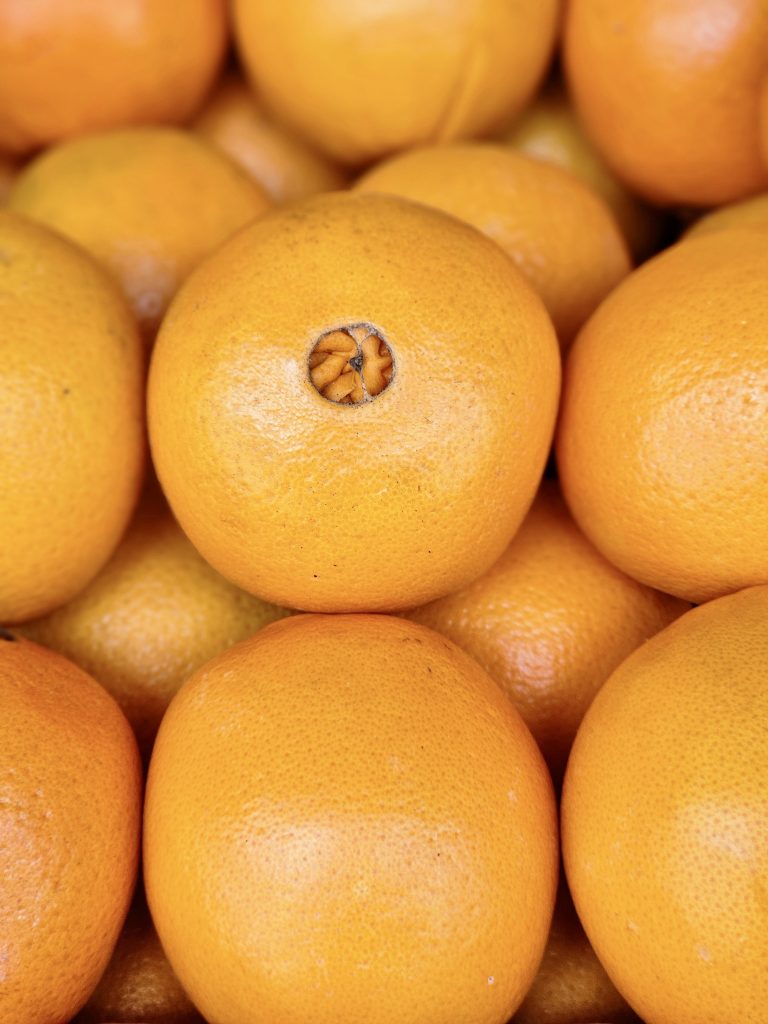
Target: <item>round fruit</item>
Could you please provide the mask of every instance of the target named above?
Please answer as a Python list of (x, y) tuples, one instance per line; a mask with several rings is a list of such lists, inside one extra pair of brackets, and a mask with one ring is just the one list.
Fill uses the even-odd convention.
[(462, 590), (410, 612), (408, 617), (443, 633), (474, 657), (505, 690), (536, 738), (557, 784), (561, 781), (570, 747), (583, 716), (603, 682), (630, 652), (690, 607), (684, 602), (652, 590), (627, 577), (602, 557), (571, 520), (554, 483), (547, 480), (522, 526), (498, 561), (481, 577)]
[(503, 140), (527, 155), (561, 167), (579, 178), (603, 199), (612, 211), (636, 260), (641, 262), (657, 248), (662, 238), (664, 218), (660, 212), (649, 207), (625, 186), (607, 166), (584, 131), (562, 86), (556, 82), (543, 90), (533, 102), (503, 135)]
[(287, 612), (248, 595), (225, 580), (203, 560), (181, 530), (156, 492), (148, 491), (133, 522), (112, 557), (93, 581), (71, 601), (46, 617), (25, 624), (23, 634), (62, 653), (96, 678), (115, 698), (134, 729), (143, 755), (148, 757), (159, 723), (173, 695), (191, 673), (214, 656)]
[(684, 237), (688, 239), (713, 232), (731, 228), (744, 228), (768, 232), (768, 192), (723, 206), (706, 213), (687, 230)]
[(119, 281), (147, 339), (151, 342), (174, 292), (193, 267), (244, 224), (264, 212), (270, 205), (265, 192), (224, 156), (193, 133), (177, 128), (127, 128), (63, 143), (44, 152), (18, 176), (9, 198), (9, 208), (38, 220), (81, 245), (109, 269)]
[(0, 877), (0, 948), (2, 952), (2, 984), (0, 988), (0, 1020), (28, 1024), (58, 1024), (71, 1018), (93, 990), (110, 957), (129, 905), (137, 871), (142, 781), (137, 751), (131, 730), (112, 698), (91, 678), (61, 656), (0, 629)]
[(23, 153), (68, 137), (131, 124), (182, 122), (194, 113), (214, 79), (224, 53), (226, 41), (226, 10), (224, 0), (185, 0), (181, 16), (176, 0), (121, 0), (117, 3), (100, 3), (89, 0), (36, 0), (32, 3), (0, 0), (0, 149)]
[(697, 603), (768, 579), (768, 350), (765, 343), (767, 250), (760, 232), (730, 230), (680, 243), (635, 271), (601, 306), (574, 344), (567, 367), (557, 451), (562, 490), (578, 524), (607, 558), (628, 574), (653, 587)]
[(127, 1022), (141, 1021), (147, 1024), (205, 1024), (179, 983), (164, 953), (149, 914), (143, 894), (139, 890), (129, 913), (111, 959), (95, 990), (73, 1024), (99, 1024), (107, 1020)]
[(365, 174), (355, 187), (361, 190), (394, 194), (434, 206), (470, 223), (500, 244), (541, 296), (552, 318), (562, 346), (567, 347), (585, 320), (610, 290), (630, 271), (629, 255), (620, 231), (606, 204), (588, 188), (565, 171), (498, 145), (467, 143), (420, 148), (395, 157)]
[(482, 669), (452, 643), (423, 627), (393, 617), (367, 616), (296, 616), (271, 625), (202, 668), (176, 696), (160, 728), (149, 775), (145, 821), (145, 870), (148, 900), (161, 941), (178, 976), (205, 1017), (223, 1024), (365, 1021), (369, 1024), (504, 1024), (529, 988), (541, 957), (554, 904), (558, 857), (553, 793), (545, 765), (522, 719)]
[(115, 286), (85, 253), (56, 234), (11, 213), (0, 211), (0, 417), (3, 435), (0, 470), (0, 622), (17, 621), (41, 615), (70, 599), (89, 582), (110, 556), (125, 528), (138, 495), (144, 460), (141, 344), (136, 327)]
[(558, 396), (560, 367), (554, 333), (541, 303), (501, 250), (474, 229), (427, 207), (388, 197), (339, 193), (309, 199), (274, 212), (238, 234), (194, 272), (169, 310), (154, 353), (149, 382), (150, 436), (160, 481), (180, 524), (207, 561), (237, 585), (280, 606), (325, 611), (387, 610), (410, 607), (458, 588), (484, 571), (501, 554), (532, 501), (548, 452)]
[(281, 203), (318, 193), (342, 188), (345, 182), (344, 175), (333, 163), (305, 142), (269, 117), (245, 82), (234, 74), (223, 79), (193, 124), (193, 129), (237, 164), (265, 189), (274, 202)]
[(240, 56), (259, 95), (284, 120), (325, 152), (345, 163), (360, 164), (419, 143), (469, 137), (489, 130), (501, 119), (522, 109), (536, 90), (553, 50), (558, 17), (558, 0), (451, 0), (437, 5), (431, 0), (390, 0), (385, 4), (354, 0), (330, 4), (322, 0), (234, 0), (235, 27)]
[(585, 127), (611, 168), (634, 190), (657, 204), (716, 205), (739, 198), (768, 186), (768, 167), (760, 153), (759, 112), (760, 94), (768, 75), (768, 6), (761, 0), (624, 0), (619, 6), (612, 0), (581, 0), (566, 7), (564, 54), (569, 87)]
[(577, 910), (596, 952), (620, 991), (648, 1024), (765, 1023), (768, 1019), (768, 900), (768, 806), (765, 801), (768, 782), (768, 689), (768, 586), (745, 590), (692, 610), (631, 655), (604, 685), (583, 721), (571, 755), (563, 794), (563, 832), (565, 865)]

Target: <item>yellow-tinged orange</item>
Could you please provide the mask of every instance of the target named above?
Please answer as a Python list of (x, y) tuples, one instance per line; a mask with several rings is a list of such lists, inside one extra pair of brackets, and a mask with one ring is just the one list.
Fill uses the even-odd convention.
[(434, 206), (475, 226), (499, 244), (538, 292), (552, 318), (562, 346), (567, 347), (585, 320), (610, 290), (630, 271), (630, 260), (625, 241), (609, 208), (597, 194), (561, 168), (546, 164), (501, 145), (477, 143), (456, 143), (411, 150), (369, 170), (354, 186), (359, 190), (394, 194)]
[(306, 616), (284, 618), (207, 664), (177, 694), (160, 728), (149, 773), (145, 820), (145, 876), (149, 903), (161, 941), (179, 978), (205, 1017), (220, 1024), (328, 1024), (363, 1020), (371, 1024), (505, 1024), (533, 980), (545, 943), (555, 896), (558, 858), (554, 798), (546, 767), (523, 720), (484, 671), (448, 640), (417, 624), (386, 616)]
[(245, 593), (226, 581), (202, 559), (176, 523), (159, 495), (151, 489), (145, 496), (132, 523), (109, 562), (85, 589), (67, 604), (47, 616), (25, 624), (23, 634), (62, 653), (96, 678), (115, 698), (134, 729), (143, 755), (148, 755), (162, 716), (175, 692), (192, 672), (214, 656), (286, 612)]
[(764, 1024), (768, 1019), (768, 803), (768, 688), (768, 586), (743, 590), (690, 611), (631, 655), (605, 684), (585, 717), (574, 745), (566, 777), (562, 813), (565, 866), (578, 913), (595, 950), (615, 984), (647, 1024)]
[(0, 425), (3, 437), (0, 468), (0, 622), (19, 621), (46, 613), (73, 597), (95, 576), (117, 545), (138, 496), (144, 466), (143, 373), (139, 332), (124, 302), (109, 276), (79, 248), (48, 230), (8, 211), (0, 211)]
[(56, 1024), (70, 1019), (85, 1002), (107, 964), (129, 906), (138, 864), (142, 782), (138, 753), (129, 725), (112, 698), (92, 679), (64, 657), (0, 629), (0, 878), (0, 949), (2, 953), (2, 983), (0, 987), (0, 1019), (8, 1024)]
[(614, 172), (637, 192), (656, 204), (712, 206), (740, 198), (768, 187), (768, 168), (760, 146), (760, 101), (768, 81), (768, 5), (762, 0), (621, 0), (577, 0), (567, 5), (564, 34), (564, 62), (569, 87), (583, 125)]
[(686, 603), (639, 584), (614, 567), (593, 546), (571, 520), (554, 482), (546, 481), (524, 523), (500, 558), (485, 574), (465, 588), (412, 611), (408, 617), (443, 633), (474, 657), (504, 689), (532, 731), (558, 784), (561, 780), (569, 751), (580, 721), (603, 682), (629, 653), (688, 608)]
[(69, 137), (134, 124), (181, 122), (194, 114), (218, 71), (226, 44), (226, 0), (185, 0), (182, 8), (173, 0), (119, 0), (116, 4), (99, 0), (20, 0), (0, 0), (0, 149), (21, 154)]
[(149, 127), (120, 129), (66, 142), (51, 148), (29, 164), (17, 178), (8, 200), (10, 208), (36, 219), (83, 246), (114, 274), (134, 311), (147, 340), (151, 342), (173, 294), (194, 266), (244, 224), (261, 214), (271, 205), (263, 189), (216, 149), (189, 130)]
[(387, 4), (360, 0), (334, 4), (323, 0), (235, 0), (233, 7), (237, 47), (246, 71), (268, 107), (311, 142), (341, 162), (358, 165), (417, 144), (477, 136), (493, 128), (498, 121), (522, 109), (533, 95), (545, 71), (554, 46), (559, 10), (559, 0), (447, 0), (437, 5), (431, 0), (388, 0)]
[(768, 580), (768, 352), (766, 341), (768, 254), (761, 232), (733, 229), (681, 242), (638, 269), (610, 295), (582, 332), (569, 353), (556, 451), (563, 493), (578, 524), (602, 552), (629, 575), (660, 590), (698, 602)]
[(599, 194), (611, 209), (635, 259), (641, 261), (649, 256), (661, 242), (664, 225), (663, 214), (647, 205), (616, 177), (606, 164), (585, 132), (562, 85), (556, 82), (549, 84), (503, 134), (503, 140), (529, 156), (557, 165), (572, 173)]
[(410, 607), (456, 589), (484, 571), (501, 554), (532, 502), (549, 448), (559, 389), (560, 366), (554, 332), (541, 302), (500, 248), (469, 226), (430, 208), (391, 197), (335, 192), (274, 211), (234, 237), (193, 273), (168, 312), (154, 351), (149, 384), (150, 435), (159, 479), (181, 526), (211, 565), (242, 588), (282, 606), (323, 611), (379, 611)]
[(337, 166), (298, 136), (269, 116), (248, 85), (237, 75), (231, 74), (224, 77), (192, 125), (193, 129), (245, 170), (269, 195), (276, 204), (322, 192), (342, 188), (346, 177)]
[(751, 229), (765, 232), (768, 231), (768, 193), (761, 194), (708, 211), (686, 230), (684, 237), (688, 239), (713, 232), (733, 228)]

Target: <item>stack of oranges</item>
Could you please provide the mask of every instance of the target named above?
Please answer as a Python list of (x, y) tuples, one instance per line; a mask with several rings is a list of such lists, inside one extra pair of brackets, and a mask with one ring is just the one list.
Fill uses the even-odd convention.
[(0, 631), (0, 1024), (768, 1024), (768, 3), (763, 0), (184, 0), (0, 0)]

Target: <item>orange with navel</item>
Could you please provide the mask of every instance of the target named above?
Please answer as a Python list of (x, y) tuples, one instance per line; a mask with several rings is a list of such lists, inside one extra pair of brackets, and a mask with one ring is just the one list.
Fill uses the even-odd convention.
[(450, 641), (419, 625), (387, 616), (305, 615), (276, 622), (204, 666), (176, 696), (161, 726), (149, 772), (145, 817), (144, 860), (148, 900), (161, 941), (180, 980), (206, 1018), (224, 1024), (366, 1021), (370, 1024), (505, 1024), (531, 984), (542, 954), (555, 898), (558, 854), (553, 793), (544, 762), (520, 716), (482, 669)]

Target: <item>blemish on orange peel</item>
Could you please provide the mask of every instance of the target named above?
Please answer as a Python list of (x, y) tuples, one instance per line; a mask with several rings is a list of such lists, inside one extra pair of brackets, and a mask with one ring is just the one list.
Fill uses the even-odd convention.
[(323, 397), (338, 404), (358, 404), (371, 401), (389, 386), (393, 375), (393, 359), (391, 350), (381, 334), (369, 324), (359, 324), (329, 331), (320, 337), (309, 356), (308, 363), (311, 383)]

